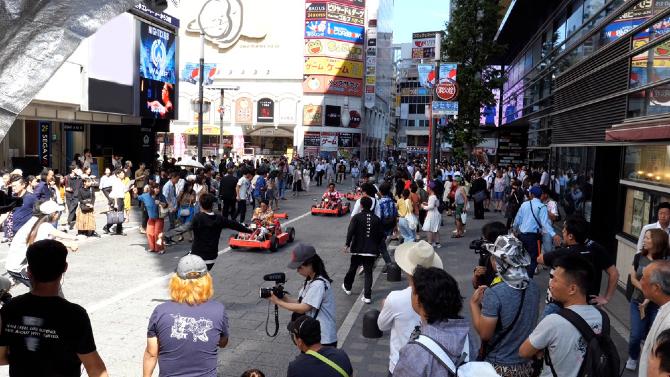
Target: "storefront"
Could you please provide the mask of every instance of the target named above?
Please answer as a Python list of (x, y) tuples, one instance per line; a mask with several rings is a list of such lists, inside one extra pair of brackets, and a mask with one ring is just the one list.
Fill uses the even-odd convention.
[(304, 149), (304, 156), (309, 157), (318, 157), (327, 159), (338, 158), (350, 159), (355, 157), (360, 159), (361, 137), (360, 129), (349, 129), (337, 131), (326, 129), (321, 131), (321, 127), (304, 127), (309, 130), (305, 132), (303, 141)]

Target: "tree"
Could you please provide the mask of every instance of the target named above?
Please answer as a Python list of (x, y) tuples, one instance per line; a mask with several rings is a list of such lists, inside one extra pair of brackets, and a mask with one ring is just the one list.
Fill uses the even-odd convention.
[(493, 90), (501, 88), (505, 78), (501, 71), (495, 69), (490, 65), (493, 58), (504, 52), (505, 47), (493, 41), (499, 24), (500, 8), (497, 0), (452, 0), (453, 11), (451, 21), (446, 23), (447, 29), (446, 36), (443, 41), (443, 53), (442, 60), (450, 61), (458, 63), (457, 83), (459, 87), (459, 115), (453, 122), (453, 126), (446, 129), (446, 135), (452, 142), (456, 151), (463, 151), (467, 154), (476, 145), (482, 140), (478, 130), (480, 124), (481, 108), (485, 105), (496, 105)]

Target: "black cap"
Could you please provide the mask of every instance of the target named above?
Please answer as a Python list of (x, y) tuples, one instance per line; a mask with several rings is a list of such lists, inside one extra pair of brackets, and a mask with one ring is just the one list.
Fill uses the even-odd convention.
[(287, 268), (296, 269), (309, 259), (317, 254), (313, 246), (300, 243), (294, 249), (291, 253), (291, 260), (289, 264)]
[(288, 328), (289, 332), (302, 340), (307, 346), (314, 344), (319, 343), (321, 339), (321, 335), (320, 322), (317, 320), (307, 315), (302, 315), (295, 320), (289, 323)]

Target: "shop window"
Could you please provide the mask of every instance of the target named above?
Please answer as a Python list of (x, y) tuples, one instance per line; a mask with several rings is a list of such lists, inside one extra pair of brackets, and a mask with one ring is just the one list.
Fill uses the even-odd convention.
[(662, 145), (646, 145), (642, 146), (634, 146), (626, 147), (624, 162), (623, 177), (625, 179), (636, 181), (641, 181), (666, 186), (670, 186), (670, 146)]
[(631, 63), (629, 87), (634, 88), (670, 78), (670, 40), (665, 42), (636, 55), (631, 58)]
[(670, 113), (670, 84), (665, 84), (629, 94), (628, 99), (628, 105), (627, 118)]
[(649, 223), (651, 208), (651, 195), (643, 191), (627, 188), (624, 212), (623, 232), (634, 237), (638, 237), (643, 226)]

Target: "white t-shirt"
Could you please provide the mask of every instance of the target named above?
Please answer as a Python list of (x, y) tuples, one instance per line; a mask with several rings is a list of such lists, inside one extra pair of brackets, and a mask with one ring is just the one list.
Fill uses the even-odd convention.
[[(582, 364), (587, 346), (579, 331), (569, 322), (558, 314), (550, 314), (541, 320), (529, 337), (531, 345), (538, 350), (548, 348), (551, 360), (558, 376), (565, 377), (576, 377)], [(602, 330), (602, 317), (599, 311), (591, 305), (573, 305), (568, 308), (582, 317), (591, 327), (596, 334), (600, 334)], [(541, 377), (553, 377), (550, 367), (545, 367), (542, 372)]]
[(385, 301), (377, 321), (380, 330), (385, 331), (391, 330), (390, 339), (389, 371), (392, 373), (398, 361), (400, 349), (407, 343), (414, 328), (420, 324), (420, 316), (413, 310), (411, 300), (412, 288), (408, 287), (403, 290), (390, 292)]
[(246, 200), (248, 197), (248, 190), (250, 186), (250, 182), (245, 177), (241, 177), (238, 181), (237, 185), (239, 188), (239, 199), (242, 200)]
[[(19, 273), (27, 267), (26, 253), (28, 246), (26, 241), (28, 236), (34, 225), (38, 220), (38, 218), (33, 216), (17, 231), (10, 245), (5, 266), (8, 271)], [(49, 238), (51, 234), (55, 229), (51, 223), (42, 223), (38, 229), (35, 241), (43, 240)]]
[[(305, 314), (313, 318), (316, 317), (320, 324), (321, 330), (321, 344), (328, 344), (337, 342), (337, 337), (336, 312), (334, 294), (330, 283), (326, 280), (322, 278), (320, 279), (315, 279), (307, 283), (307, 285), (299, 291), (299, 297), (303, 297), (301, 302), (309, 305), (313, 308)], [(317, 315), (317, 309), (319, 310)]]

